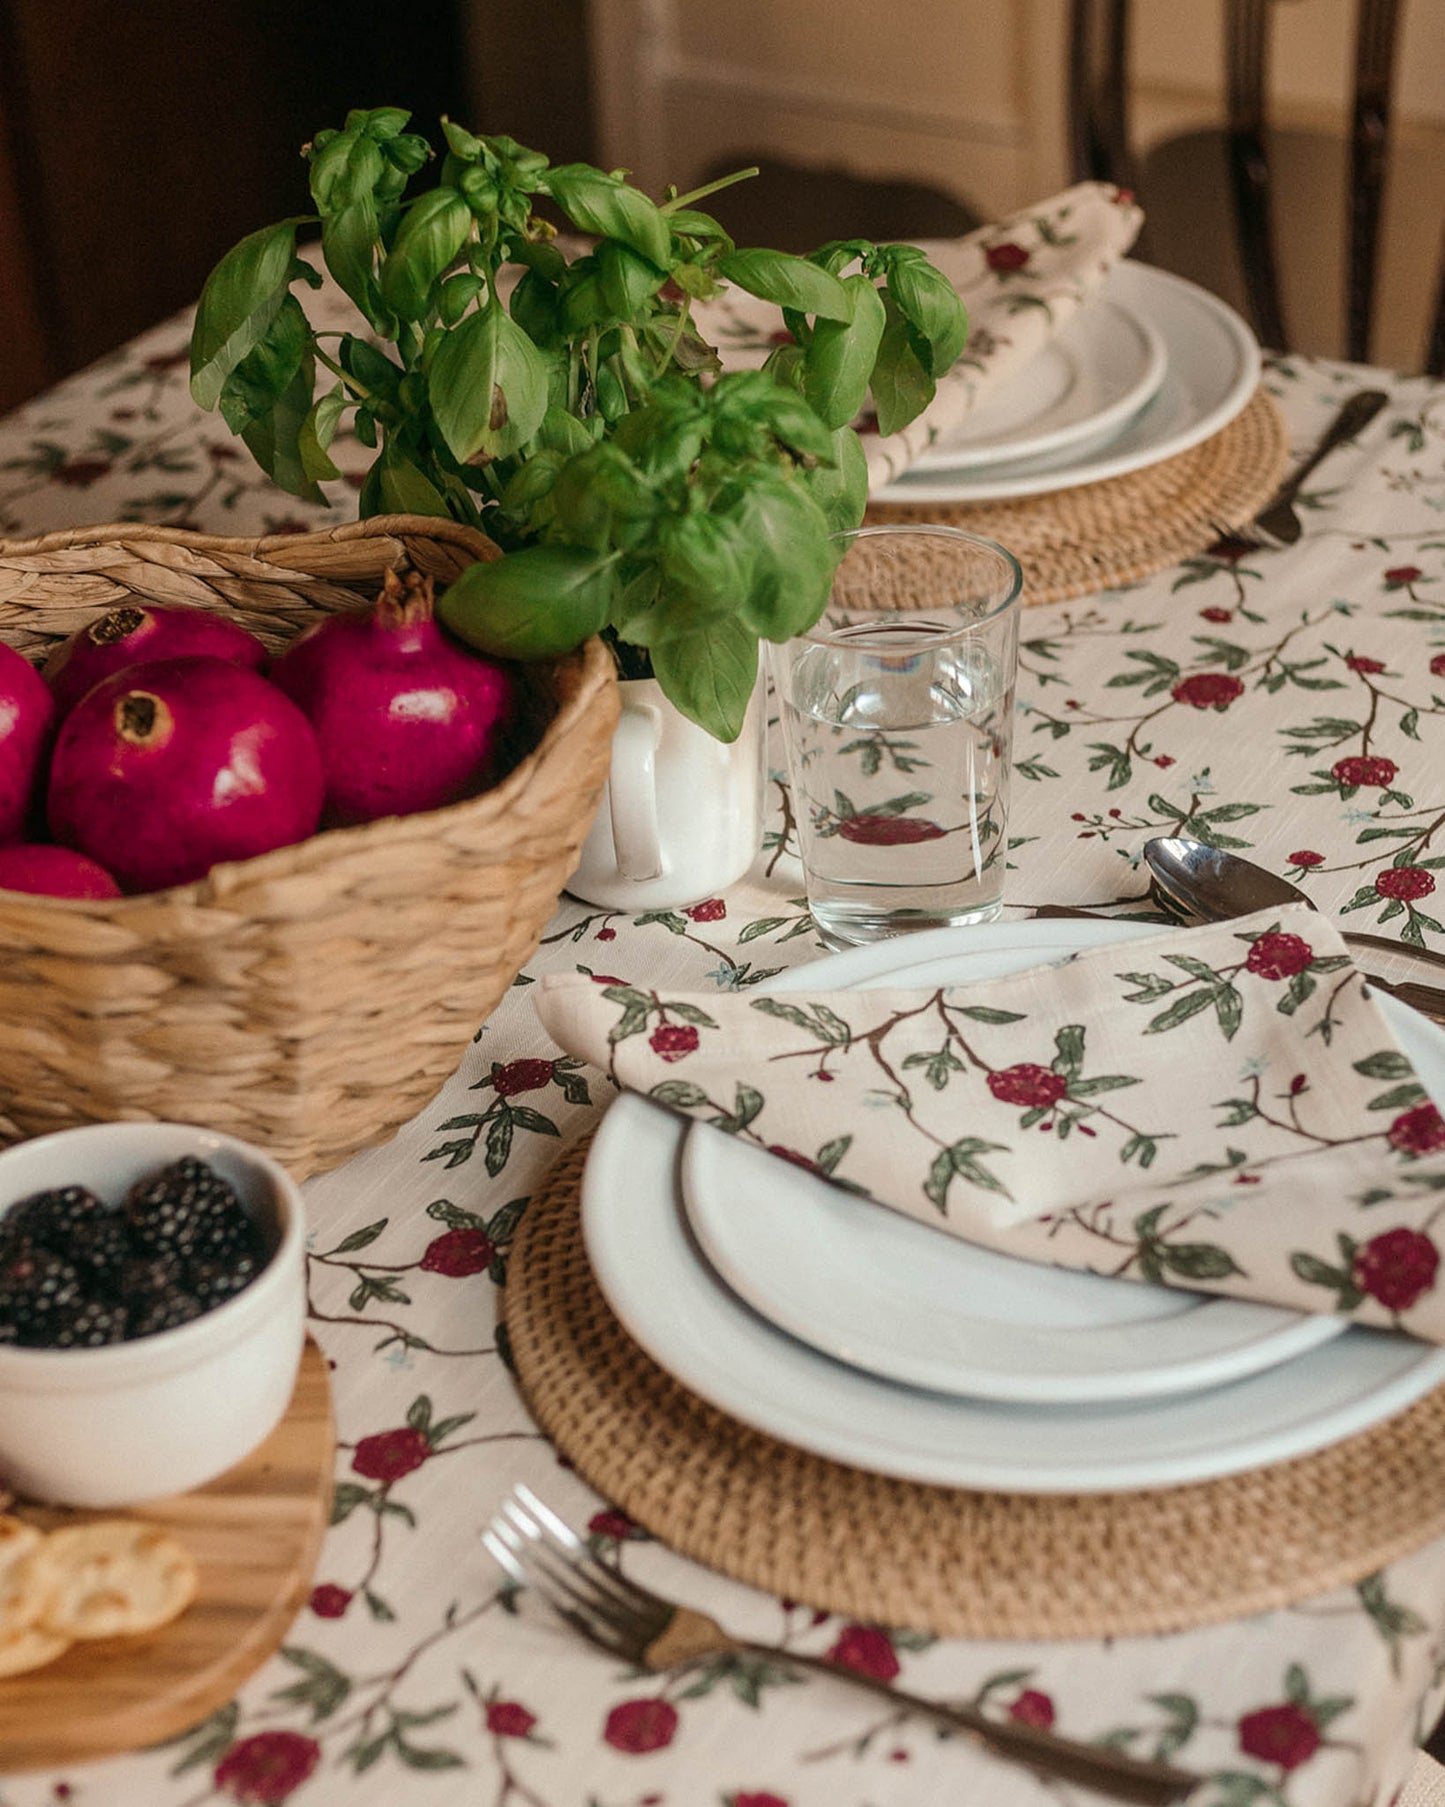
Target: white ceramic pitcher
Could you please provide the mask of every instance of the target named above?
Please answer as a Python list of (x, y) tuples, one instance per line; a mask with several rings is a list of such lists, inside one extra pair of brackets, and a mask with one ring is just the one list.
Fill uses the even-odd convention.
[(679, 713), (653, 678), (621, 681), (622, 712), (614, 735), (609, 776), (596, 817), (566, 890), (586, 902), (627, 910), (687, 906), (717, 894), (745, 874), (761, 847), (766, 776), (766, 685), (760, 676), (736, 742), (723, 743)]

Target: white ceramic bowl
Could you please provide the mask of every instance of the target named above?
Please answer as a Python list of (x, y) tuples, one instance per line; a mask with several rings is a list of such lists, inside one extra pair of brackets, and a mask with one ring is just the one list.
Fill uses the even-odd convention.
[(205, 1484), (248, 1455), (278, 1424), (290, 1402), (301, 1355), (305, 1317), (305, 1225), (300, 1190), (280, 1165), (244, 1141), (196, 1127), (164, 1123), (114, 1123), (82, 1127), (39, 1137), (0, 1153), (0, 1214), (35, 1192), (70, 1184), (87, 1186), (108, 1205), (119, 1204), (132, 1184), (187, 1154), (205, 1161), (230, 1182), (260, 1228), (270, 1259), (250, 1285), (217, 1307), (177, 1328), (100, 1348), (55, 1350), (0, 1346), (0, 1478), (26, 1499), (87, 1507), (130, 1506)]

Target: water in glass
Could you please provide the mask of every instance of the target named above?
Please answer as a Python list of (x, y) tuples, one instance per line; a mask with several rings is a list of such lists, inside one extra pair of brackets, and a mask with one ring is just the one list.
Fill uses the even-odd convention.
[(983, 921), (997, 915), (1002, 905), (1015, 664), (978, 640), (959, 636), (957, 621), (914, 619), (905, 628), (864, 621), (800, 652), (788, 671), (783, 702), (797, 828), (812, 912), (826, 938), (847, 944), (909, 929)]

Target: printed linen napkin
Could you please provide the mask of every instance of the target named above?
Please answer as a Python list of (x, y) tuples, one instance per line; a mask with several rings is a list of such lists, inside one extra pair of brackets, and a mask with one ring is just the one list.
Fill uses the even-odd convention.
[[(1143, 212), (1128, 193), (1104, 183), (1084, 182), (957, 240), (927, 243), (928, 254), (959, 291), (969, 312), (969, 337), (958, 363), (939, 380), (934, 398), (909, 427), (887, 437), (866, 430), (861, 436), (868, 460), (870, 492), (876, 492), (908, 468), (920, 454), (960, 424), (972, 409), (1040, 352), (1077, 309), (1094, 296), (1114, 265), (1131, 247), (1142, 224)], [(780, 316), (777, 309), (735, 288), (693, 310), (700, 331), (719, 351), (728, 368), (760, 363), (778, 339)]]
[(863, 434), (871, 494), (893, 481), (922, 453), (961, 424), (970, 411), (1034, 358), (1067, 320), (1097, 292), (1119, 258), (1131, 248), (1144, 218), (1132, 195), (1112, 185), (1087, 181), (951, 244), (929, 247), (933, 259), (961, 294), (969, 313), (969, 337), (958, 363), (939, 380), (934, 398), (915, 420), (894, 435)]
[(1349, 1316), (1445, 1343), (1445, 1288), (1438, 1275), (1445, 1200), (1445, 1123), (1329, 922), (1303, 905), (1081, 953), (1064, 962), (982, 982), (918, 989), (684, 995), (580, 975), (548, 975), (536, 990), (540, 1020), (562, 1048), (603, 1068), (617, 1084), (735, 1134), (927, 1224), (1031, 1260)]

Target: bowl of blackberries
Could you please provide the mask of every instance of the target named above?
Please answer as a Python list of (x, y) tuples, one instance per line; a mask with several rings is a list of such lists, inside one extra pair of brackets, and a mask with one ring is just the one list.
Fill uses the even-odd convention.
[(0, 1482), (32, 1501), (90, 1507), (130, 1505), (203, 1486), (252, 1452), (284, 1417), (295, 1385), (305, 1324), (305, 1227), (300, 1190), (280, 1164), (244, 1141), (197, 1127), (160, 1123), (109, 1123), (43, 1135), (0, 1153)]

